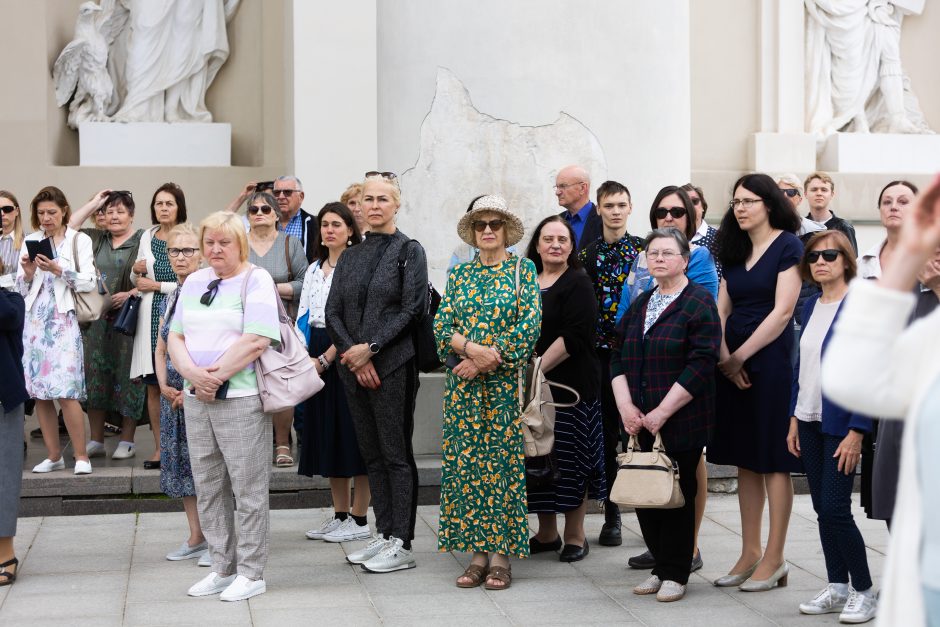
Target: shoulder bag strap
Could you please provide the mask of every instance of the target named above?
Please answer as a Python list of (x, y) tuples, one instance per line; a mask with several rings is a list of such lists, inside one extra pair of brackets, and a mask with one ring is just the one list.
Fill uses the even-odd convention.
[(288, 282), (293, 282), (293, 277), (292, 266), (289, 253), (289, 237), (285, 233), (284, 245), (284, 249), (285, 261), (287, 266), (288, 274)]
[(78, 273), (80, 272), (80, 265), (78, 256), (77, 245), (77, 233), (76, 236), (73, 236), (72, 253), (73, 251), (73, 264), (75, 268), (75, 272)]

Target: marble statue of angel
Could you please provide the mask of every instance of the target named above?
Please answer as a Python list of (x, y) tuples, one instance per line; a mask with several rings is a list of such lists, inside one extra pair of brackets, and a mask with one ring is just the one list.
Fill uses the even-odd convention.
[(804, 0), (807, 15), (806, 26), (806, 71), (805, 78), (808, 131), (822, 135), (839, 132), (932, 133), (911, 88), (909, 78), (903, 73), (900, 55), (901, 25), (905, 14), (920, 14), (925, 0)]
[(116, 10), (116, 0), (103, 0), (101, 6), (91, 1), (84, 2), (80, 7), (73, 40), (63, 49), (54, 64), (53, 77), (57, 105), (62, 106), (70, 101), (68, 123), (71, 128), (77, 129), (79, 124), (86, 121), (106, 121), (116, 108), (118, 98), (109, 65), (109, 49), (127, 24), (127, 11)]

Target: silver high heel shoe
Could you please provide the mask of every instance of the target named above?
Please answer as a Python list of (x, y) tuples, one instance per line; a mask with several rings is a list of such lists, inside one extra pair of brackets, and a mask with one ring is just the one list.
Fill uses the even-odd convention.
[(720, 577), (713, 582), (716, 587), (734, 587), (739, 586), (747, 581), (757, 568), (761, 560), (757, 560), (753, 565), (743, 572), (738, 574), (730, 574)]
[(768, 591), (772, 589), (776, 586), (783, 587), (787, 586), (788, 581), (789, 565), (785, 560), (781, 565), (768, 579), (760, 581), (756, 580), (750, 580), (746, 581), (739, 586), (740, 590), (749, 592)]

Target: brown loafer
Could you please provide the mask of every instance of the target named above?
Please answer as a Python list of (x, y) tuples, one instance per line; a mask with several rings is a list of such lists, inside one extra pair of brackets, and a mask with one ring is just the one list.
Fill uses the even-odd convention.
[[(457, 578), (456, 585), (459, 588), (475, 588), (480, 586), (485, 580), (487, 572), (487, 567), (484, 565), (470, 564), (461, 576)], [(460, 580), (464, 578), (471, 580), (465, 583)]]
[[(491, 566), (486, 576), (487, 581), (484, 585), (486, 590), (504, 590), (510, 588), (512, 577), (510, 568), (499, 566)], [(492, 585), (489, 580), (494, 580), (505, 584), (500, 586)]]

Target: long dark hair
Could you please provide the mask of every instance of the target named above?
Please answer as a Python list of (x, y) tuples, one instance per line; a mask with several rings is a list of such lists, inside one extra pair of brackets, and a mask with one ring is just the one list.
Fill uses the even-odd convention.
[[(746, 174), (739, 178), (732, 187), (732, 196), (738, 188), (742, 187), (760, 197), (769, 214), (769, 221), (772, 228), (794, 233), (800, 229), (800, 218), (794, 210), (792, 205), (771, 177), (762, 173)], [(747, 233), (740, 228), (733, 209), (729, 207), (723, 217), (716, 240), (718, 261), (726, 268), (745, 263), (754, 248)]]
[(525, 256), (534, 262), (538, 274), (543, 271), (543, 264), (540, 256), (537, 250), (542, 229), (548, 224), (554, 222), (558, 222), (564, 225), (568, 232), (572, 247), (567, 260), (568, 267), (577, 269), (583, 267), (578, 258), (576, 238), (573, 230), (569, 223), (561, 217), (557, 215), (551, 215), (540, 222), (535, 229), (528, 245)]
[(696, 232), (696, 216), (693, 203), (685, 190), (678, 186), (671, 185), (662, 188), (653, 200), (649, 215), (651, 229), (655, 230), (659, 228), (654, 214), (660, 203), (665, 197), (675, 193), (680, 199), (686, 211), (687, 223), (684, 235), (687, 241), (691, 241)]
[(321, 264), (325, 262), (329, 257), (329, 249), (321, 242), (320, 224), (324, 215), (328, 213), (333, 213), (339, 216), (343, 221), (352, 231), (349, 241), (351, 245), (359, 244), (362, 240), (361, 233), (351, 212), (346, 205), (340, 202), (329, 202), (323, 206), (317, 215), (316, 220), (317, 227), (314, 234), (314, 247), (318, 259)]

